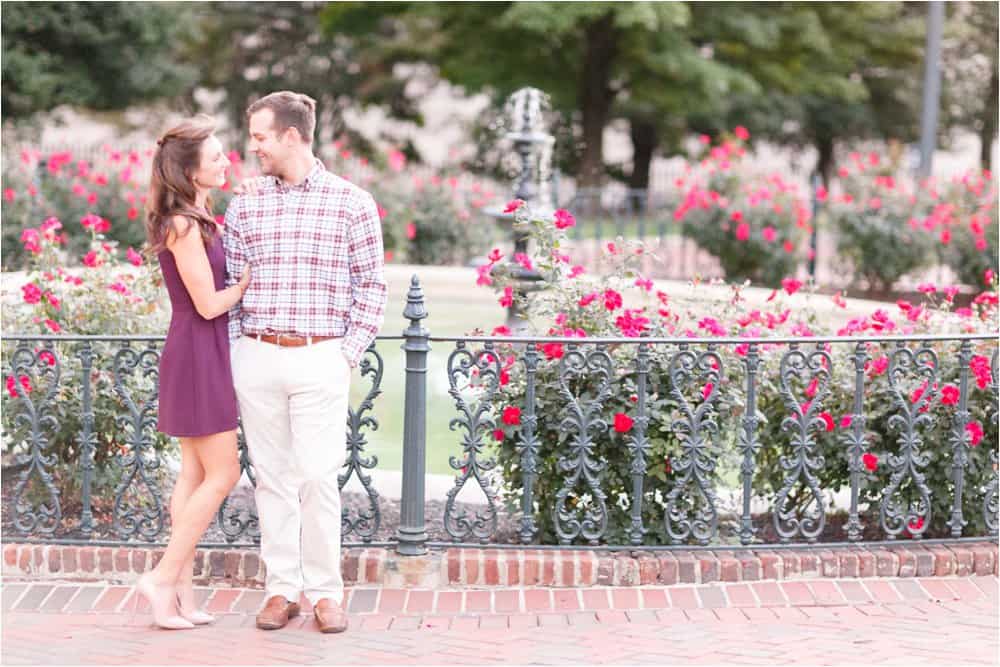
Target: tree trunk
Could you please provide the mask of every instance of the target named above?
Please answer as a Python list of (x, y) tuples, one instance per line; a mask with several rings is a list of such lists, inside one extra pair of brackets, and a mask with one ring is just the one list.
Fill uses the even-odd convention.
[(820, 175), (824, 186), (829, 189), (834, 161), (834, 142), (832, 137), (820, 137), (815, 140), (815, 145), (818, 151), (818, 159), (816, 168)]
[(600, 186), (604, 174), (603, 151), (603, 130), (607, 122), (614, 94), (609, 84), (613, 62), (617, 55), (617, 35), (614, 30), (612, 17), (609, 13), (585, 28), (586, 51), (579, 88), (579, 97), (582, 116), (584, 149), (578, 175), (580, 184), (585, 187)]
[(629, 187), (633, 189), (647, 189), (649, 185), (650, 170), (653, 154), (659, 143), (658, 129), (654, 123), (644, 118), (632, 118), (630, 122), (630, 132), (633, 149), (632, 170), (628, 180)]
[(992, 147), (993, 139), (997, 132), (998, 85), (1000, 85), (998, 80), (997, 63), (993, 64), (988, 101), (984, 106), (980, 136), (981, 147), (980, 154), (980, 168), (992, 171)]

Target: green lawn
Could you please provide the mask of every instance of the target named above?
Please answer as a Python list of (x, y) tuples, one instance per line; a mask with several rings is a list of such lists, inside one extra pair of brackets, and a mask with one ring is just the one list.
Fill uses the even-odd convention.
[(577, 224), (570, 232), (570, 240), (612, 240), (619, 236), (628, 239), (654, 239), (663, 236), (680, 235), (680, 225), (674, 222), (668, 211), (660, 211), (655, 214), (646, 216), (624, 217), (617, 220), (613, 219), (577, 219)]
[[(404, 267), (389, 265), (387, 269), (389, 296), (383, 335), (399, 335), (408, 324), (402, 315), (412, 272), (418, 273), (423, 287), (429, 316), (423, 323), (432, 335), (447, 336), (464, 335), (478, 326), (488, 331), (504, 322), (505, 312), (497, 303), (495, 294), (488, 288), (475, 286), (475, 272), (467, 269), (435, 267)], [(378, 454), (380, 469), (401, 470), (402, 454), (405, 371), (401, 341), (386, 341), (379, 346), (385, 365), (381, 396), (376, 400), (374, 413), (379, 423), (379, 430), (365, 434), (369, 443), (367, 451)], [(458, 415), (453, 400), (448, 393), (447, 360), (454, 348), (454, 344), (433, 343), (428, 359), (427, 468), (428, 473), (453, 473), (448, 462), (448, 456), (461, 454), (462, 432), (449, 430), (449, 421)], [(352, 386), (352, 405), (357, 407), (370, 386), (369, 380), (362, 382), (356, 373)]]

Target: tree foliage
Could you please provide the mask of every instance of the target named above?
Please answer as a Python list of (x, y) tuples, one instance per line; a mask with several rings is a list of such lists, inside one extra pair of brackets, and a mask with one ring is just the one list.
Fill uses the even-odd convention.
[[(402, 93), (406, 81), (392, 75), (397, 57), (390, 48), (385, 48), (377, 25), (368, 26), (365, 31), (341, 35), (330, 34), (319, 29), (325, 2), (214, 2), (201, 8), (201, 32), (187, 50), (190, 60), (213, 63), (202, 71), (200, 85), (225, 91), (223, 108), (235, 129), (242, 130), (245, 125), (245, 108), (256, 98), (277, 90), (293, 90), (310, 95), (317, 101), (318, 133), (340, 135), (347, 131), (343, 121), (343, 110), (354, 104), (380, 103), (386, 105), (394, 116), (419, 122), (420, 118), (411, 100)], [(375, 11), (387, 11), (388, 6)]]
[(193, 64), (185, 63), (179, 58), (178, 45), (191, 28), (189, 7), (184, 3), (5, 2), (3, 6), (2, 37), (3, 80), (2, 103), (4, 119), (21, 118), (65, 103), (98, 110), (120, 110), (134, 104), (177, 95), (189, 89), (198, 72)]

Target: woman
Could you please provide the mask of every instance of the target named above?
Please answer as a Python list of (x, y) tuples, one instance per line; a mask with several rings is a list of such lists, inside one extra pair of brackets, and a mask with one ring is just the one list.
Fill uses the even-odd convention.
[(251, 278), (248, 267), (237, 284), (225, 289), (226, 276), (221, 227), (215, 221), (210, 209), (209, 190), (224, 185), (229, 164), (209, 118), (202, 115), (170, 129), (159, 141), (153, 161), (146, 224), (149, 253), (157, 255), (172, 306), (172, 318), (160, 361), (158, 430), (180, 439), (182, 462), (170, 505), (172, 531), (165, 553), (154, 569), (140, 577), (136, 588), (150, 602), (155, 624), (164, 629), (185, 629), (213, 621), (213, 617), (196, 609), (192, 582), (194, 550), (197, 543), (240, 475), (237, 441), (237, 406), (230, 365), (227, 312), (239, 301)]

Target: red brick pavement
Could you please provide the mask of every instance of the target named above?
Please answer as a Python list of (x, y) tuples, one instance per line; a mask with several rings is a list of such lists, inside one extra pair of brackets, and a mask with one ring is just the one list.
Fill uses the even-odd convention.
[(495, 664), (791, 664), (999, 664), (998, 581), (996, 575), (959, 578), (855, 580), (822, 579), (771, 583), (777, 590), (727, 583), (611, 590), (604, 588), (553, 592), (546, 589), (505, 589), (450, 591), (356, 588), (348, 592), (351, 628), (345, 635), (320, 635), (308, 612), (277, 633), (255, 630), (252, 616), (263, 600), (260, 591), (237, 589), (201, 589), (208, 608), (219, 612), (214, 626), (179, 632), (153, 631), (146, 608), (130, 619), (134, 590), (120, 586), (4, 581), (3, 589), (2, 664)]

